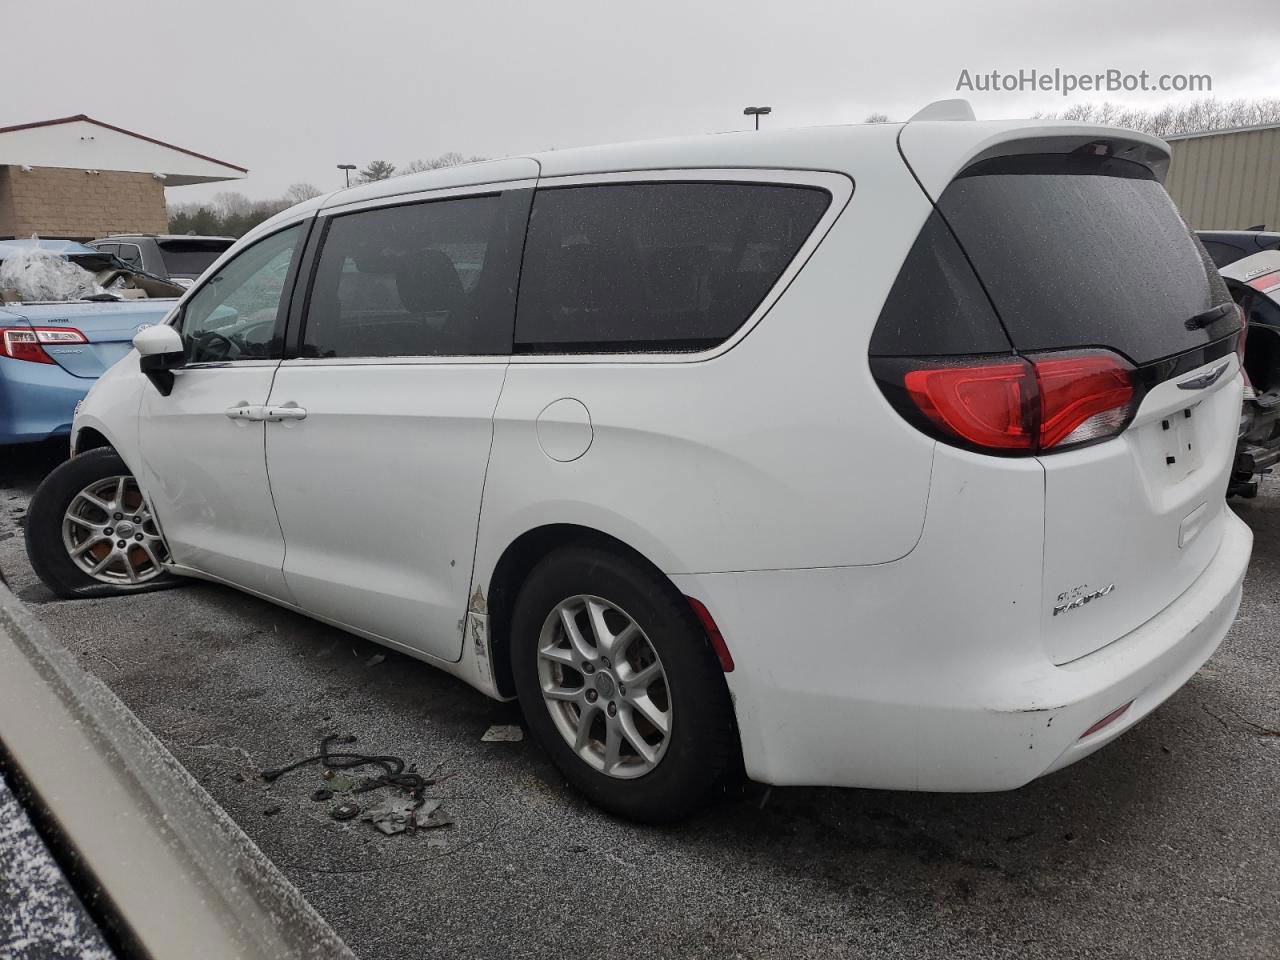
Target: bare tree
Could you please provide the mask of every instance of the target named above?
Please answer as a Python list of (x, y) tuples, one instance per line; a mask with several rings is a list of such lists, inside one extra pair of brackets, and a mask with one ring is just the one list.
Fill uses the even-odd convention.
[(364, 169), (360, 171), (361, 182), (373, 182), (387, 179), (394, 175), (396, 169), (395, 165), (385, 160), (374, 160)]
[(1110, 102), (1078, 104), (1060, 111), (1034, 114), (1036, 118), (1070, 120), (1111, 125), (1140, 131), (1161, 137), (1266, 124), (1280, 122), (1280, 98), (1223, 100), (1205, 98), (1150, 110), (1124, 107)]
[(234, 191), (223, 191), (214, 195), (210, 205), (222, 218), (227, 219), (244, 216), (253, 209), (254, 203), (247, 196), (242, 193)]
[(863, 122), (866, 123), (885, 123), (889, 122), (889, 118), (887, 114), (880, 112), (873, 112), (867, 116)]
[(487, 158), (478, 156), (464, 157), (460, 152), (450, 151), (433, 158), (413, 160), (398, 170), (400, 175), (423, 172), (467, 163), (480, 161)]
[[(286, 208), (304, 200), (321, 195), (324, 191), (309, 183), (298, 182), (291, 185), (282, 196), (273, 199), (251, 200), (243, 193), (232, 191), (217, 192), (208, 202), (171, 202), (168, 206), (169, 230), (174, 233), (183, 234), (240, 236), (257, 224)], [(479, 156), (466, 157), (459, 152), (448, 152), (432, 159), (413, 161), (402, 172), (387, 160), (373, 160), (360, 174), (364, 182), (385, 179), (405, 173), (436, 169), (487, 159)]]
[(285, 192), (283, 199), (290, 206), (321, 195), (322, 191), (314, 185), (306, 182), (299, 182), (291, 185)]

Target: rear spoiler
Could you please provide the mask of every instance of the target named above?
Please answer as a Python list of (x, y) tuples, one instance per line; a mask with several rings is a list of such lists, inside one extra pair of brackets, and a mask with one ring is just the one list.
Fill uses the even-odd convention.
[(107, 942), (120, 957), (175, 958), (214, 957), (356, 960), (353, 954), (295, 888), (111, 690), (81, 669), (17, 600), (0, 578), (0, 767)]
[(1162, 183), (1167, 176), (1171, 154), (1168, 143), (1140, 132), (1101, 125), (1049, 120), (1005, 121), (960, 120), (958, 107), (948, 110), (950, 117), (926, 113), (926, 108), (901, 127), (899, 134), (899, 147), (904, 159), (927, 196), (936, 201), (948, 184), (967, 167), (990, 158), (1040, 153), (1070, 153), (1097, 145), (1110, 155), (1147, 166)]

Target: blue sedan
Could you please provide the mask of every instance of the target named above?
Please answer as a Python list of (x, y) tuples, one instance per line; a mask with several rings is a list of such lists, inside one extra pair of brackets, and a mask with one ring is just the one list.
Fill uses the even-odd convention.
[[(32, 301), (13, 300), (10, 294), (0, 305), (0, 444), (28, 443), (68, 434), (76, 405), (104, 371), (130, 351), (132, 337), (141, 329), (161, 321), (173, 307), (174, 298), (122, 300)], [(0, 261), (36, 246), (56, 253), (101, 276), (100, 271), (125, 266), (115, 258), (76, 242), (43, 240), (39, 241), (0, 241)]]

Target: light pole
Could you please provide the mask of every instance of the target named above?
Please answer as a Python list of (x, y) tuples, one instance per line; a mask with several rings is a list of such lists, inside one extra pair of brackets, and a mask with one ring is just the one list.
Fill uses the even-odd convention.
[(358, 167), (354, 164), (338, 164), (336, 168), (344, 171), (346, 182), (345, 186), (350, 187), (350, 172)]
[(771, 114), (771, 107), (765, 106), (749, 107), (743, 110), (744, 115), (753, 116), (755, 123), (755, 131), (759, 130), (760, 116)]

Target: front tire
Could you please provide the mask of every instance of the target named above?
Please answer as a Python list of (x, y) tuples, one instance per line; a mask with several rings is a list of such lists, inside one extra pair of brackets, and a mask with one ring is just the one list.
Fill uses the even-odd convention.
[(25, 526), (25, 545), (35, 574), (58, 596), (70, 599), (118, 595), (175, 586), (180, 580), (162, 568), (170, 555), (130, 469), (112, 448), (99, 448), (78, 455), (55, 468), (40, 485), (30, 503)]
[(652, 824), (676, 821), (696, 810), (731, 768), (739, 751), (728, 692), (719, 663), (688, 603), (667, 579), (636, 560), (594, 546), (559, 549), (537, 565), (523, 584), (513, 609), (511, 653), (516, 690), (528, 725), (567, 779), (593, 802), (612, 813)]

